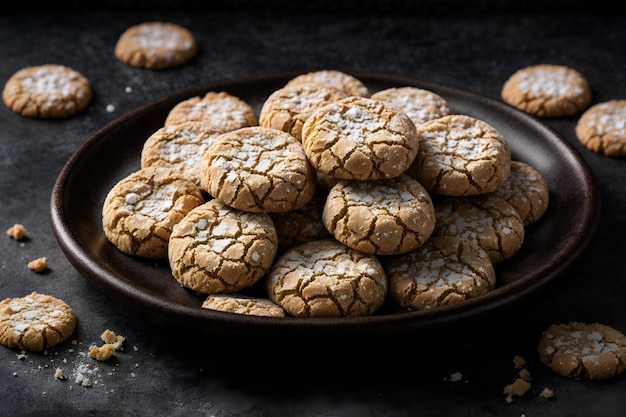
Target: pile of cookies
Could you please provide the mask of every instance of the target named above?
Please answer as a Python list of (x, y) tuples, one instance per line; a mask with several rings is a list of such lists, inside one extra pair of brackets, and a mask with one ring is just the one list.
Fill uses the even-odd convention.
[[(249, 104), (225, 91), (214, 91), (178, 102), (169, 112), (163, 126), (146, 139), (141, 154), (141, 168), (117, 182), (107, 195), (102, 210), (103, 229), (108, 240), (127, 255), (167, 259), (174, 279), (184, 287), (204, 296), (202, 307), (245, 314), (305, 317), (340, 317), (373, 315), (388, 299), (402, 309), (421, 310), (462, 301), (494, 289), (496, 282), (495, 265), (512, 257), (523, 245), (525, 227), (539, 220), (548, 207), (549, 191), (543, 176), (529, 164), (513, 160), (505, 138), (487, 122), (466, 115), (454, 114), (443, 97), (412, 85), (371, 92), (360, 79), (340, 71), (322, 70), (298, 75), (267, 97), (258, 116)], [(245, 290), (260, 284), (266, 290), (264, 298), (247, 294)]]

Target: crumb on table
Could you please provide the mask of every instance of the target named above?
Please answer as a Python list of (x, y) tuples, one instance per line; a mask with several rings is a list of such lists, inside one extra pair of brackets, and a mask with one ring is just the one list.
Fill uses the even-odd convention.
[(27, 230), (22, 224), (16, 223), (6, 231), (7, 235), (13, 239), (16, 240), (21, 240), (26, 235), (27, 231)]
[(41, 272), (45, 270), (47, 266), (47, 258), (45, 257), (41, 257), (30, 261), (27, 265), (29, 269), (33, 270), (35, 272)]

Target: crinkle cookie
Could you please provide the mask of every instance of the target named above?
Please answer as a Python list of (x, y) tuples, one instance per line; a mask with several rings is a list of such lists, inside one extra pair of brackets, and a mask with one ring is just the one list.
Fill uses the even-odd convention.
[(350, 248), (333, 239), (326, 239), (304, 243), (295, 247), (278, 257), (267, 277), (266, 286), (269, 298), (284, 309), (289, 315), (299, 317), (352, 317), (373, 315), (383, 303), (387, 294), (388, 282), (385, 272), (377, 257)]
[(14, 112), (26, 117), (46, 119), (63, 118), (71, 116), (85, 109), (91, 101), (93, 95), (90, 83), (87, 78), (77, 71), (67, 66), (52, 64), (26, 67), (13, 74), (5, 84), (2, 95), (5, 105)]
[(305, 205), (315, 193), (316, 174), (307, 159), (301, 144), (292, 135), (279, 130), (257, 126), (253, 126), (225, 133), (216, 138), (204, 155), (201, 170), (201, 183), (203, 188), (215, 198), (230, 206), (244, 211), (277, 213), (297, 209)]
[(559, 65), (540, 64), (519, 69), (508, 78), (503, 85), (501, 92), (502, 99), (507, 103), (521, 110), (538, 117), (560, 117), (576, 115), (584, 111), (591, 103), (592, 96), (590, 87), (587, 81), (581, 73), (566, 66)]
[(524, 223), (524, 226), (528, 226), (541, 218), (547, 209), (549, 202), (549, 191), (548, 186), (544, 178), (535, 168), (528, 164), (520, 161), (511, 161), (511, 168), (508, 178), (492, 193), (502, 198), (514, 207), (520, 215)]
[(145, 22), (130, 27), (123, 32), (116, 43), (114, 51), (115, 55), (120, 61), (137, 68), (154, 69), (165, 69), (180, 66), (188, 62), (196, 56), (199, 50), (197, 42), (194, 36), (188, 29), (176, 24), (165, 22)]
[(177, 172), (183, 177), (193, 181), (196, 185), (200, 186), (202, 156), (216, 137), (224, 132), (204, 122), (190, 121), (178, 124), (174, 124), (162, 127), (149, 136), (145, 142), (141, 154), (141, 167), (159, 166), (171, 168)]
[(308, 158), (316, 169), (332, 176), (343, 179), (368, 180), (392, 178), (401, 174), (411, 165), (418, 151), (419, 143), (414, 125), (407, 115), (380, 101), (361, 97), (349, 97), (324, 106), (313, 113), (304, 124), (302, 132), (302, 143)]
[(322, 217), (325, 227), (337, 240), (350, 247), (368, 254), (391, 255), (405, 253), (421, 246), (430, 236), (435, 226), (435, 211), (430, 195), (418, 181), (406, 175), (401, 175), (390, 180), (360, 181), (341, 180), (331, 189), (326, 200)]
[(350, 74), (336, 70), (319, 70), (301, 74), (293, 78), (286, 83), (285, 87), (289, 87), (302, 85), (309, 86), (318, 86), (334, 88), (351, 96), (369, 97), (370, 93), (366, 85), (358, 78)]
[(226, 294), (209, 294), (202, 304), (202, 308), (219, 311), (245, 315), (273, 317), (285, 317), (286, 313), (282, 308), (274, 303), (270, 299), (255, 297), (233, 293)]
[(252, 213), (234, 209), (214, 199), (193, 209), (173, 228), (168, 247), (168, 257), (173, 277), (183, 286), (198, 292), (208, 294), (237, 292), (254, 284), (268, 271), (276, 255), (277, 245), (277, 237), (275, 228), (269, 215), (265, 213)]
[(316, 110), (335, 101), (348, 97), (347, 94), (333, 88), (304, 85), (297, 85), (290, 87), (285, 87), (275, 91), (266, 99), (261, 109), (259, 117), (259, 125), (265, 127), (281, 130), (291, 134), (299, 141), (301, 141), (302, 133), (302, 128), (307, 118)]
[(575, 128), (575, 132), (578, 139), (586, 148), (595, 152), (611, 157), (626, 157), (626, 100), (611, 100), (596, 104), (585, 111), (578, 121)]
[(33, 292), (25, 297), (7, 298), (0, 302), (0, 343), (10, 348), (16, 348), (31, 351), (41, 351), (61, 343), (69, 339), (74, 332), (77, 322), (77, 314), (65, 301), (49, 295)]
[(190, 180), (182, 178), (170, 169), (156, 166), (141, 169), (130, 174), (116, 183), (108, 193), (103, 204), (102, 217), (103, 229), (108, 240), (124, 253), (149, 258), (166, 258), (169, 238), (175, 224), (179, 222), (190, 210), (205, 202), (200, 187)]
[(436, 223), (432, 236), (455, 236), (470, 240), (486, 251), (494, 265), (512, 257), (523, 245), (525, 231), (523, 221), (516, 209), (500, 197), (489, 194), (485, 195), (462, 197), (451, 197), (440, 202), (435, 205)]
[(235, 130), (240, 128), (258, 125), (257, 117), (253, 108), (247, 103), (241, 99), (224, 91), (217, 92), (211, 91), (201, 97), (199, 96), (191, 97), (176, 104), (169, 112), (164, 123), (165, 126), (182, 123), (188, 121), (201, 121), (207, 123), (224, 132)]
[(490, 291), (495, 287), (496, 275), (491, 261), (487, 253), (477, 245), (466, 239), (449, 236), (437, 236), (429, 239), (426, 243), (416, 250), (393, 258), (384, 266), (389, 280), (389, 296), (402, 307), (413, 310), (423, 310), (460, 302), (472, 298)]
[(465, 196), (483, 194), (495, 190), (509, 175), (511, 157), (508, 143), (494, 127), (483, 121), (467, 115), (449, 115), (423, 123), (416, 129), (419, 140), (419, 151), (414, 161), (407, 171), (407, 174), (418, 180), (430, 192), (448, 196)]
[(444, 98), (433, 92), (425, 89), (409, 86), (403, 87), (393, 87), (378, 91), (371, 96), (372, 99), (379, 100), (396, 107), (407, 114), (414, 123), (416, 127), (428, 121), (452, 114), (452, 112), (447, 102)]
[(553, 371), (558, 374), (569, 378), (582, 377), (594, 380), (605, 379), (621, 374), (626, 368), (626, 335), (608, 325), (596, 323), (570, 322), (565, 324), (554, 324), (550, 326), (542, 333), (538, 348), (540, 360)]

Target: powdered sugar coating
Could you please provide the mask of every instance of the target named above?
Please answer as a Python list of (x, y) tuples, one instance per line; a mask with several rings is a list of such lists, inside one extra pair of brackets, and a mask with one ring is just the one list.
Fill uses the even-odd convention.
[(626, 157), (626, 100), (612, 100), (596, 104), (585, 111), (577, 123), (575, 130), (576, 135), (580, 142), (587, 148), (595, 152), (603, 154), (610, 157)]
[(307, 73), (301, 74), (293, 78), (286, 83), (285, 87), (299, 86), (303, 85), (308, 86), (317, 86), (333, 88), (352, 96), (369, 97), (370, 93), (368, 88), (361, 80), (350, 74), (336, 70), (320, 70)]
[(386, 104), (394, 106), (408, 115), (416, 127), (428, 121), (452, 114), (452, 112), (446, 100), (434, 92), (416, 87), (406, 86), (404, 87), (394, 87), (379, 91), (373, 94), (371, 98), (385, 102)]

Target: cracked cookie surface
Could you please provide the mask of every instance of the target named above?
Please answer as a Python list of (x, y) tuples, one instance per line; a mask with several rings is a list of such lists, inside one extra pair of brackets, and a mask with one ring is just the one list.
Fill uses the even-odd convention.
[(269, 215), (265, 213), (251, 213), (232, 208), (214, 199), (193, 209), (173, 228), (168, 249), (168, 257), (173, 277), (183, 286), (198, 292), (207, 294), (235, 292), (250, 286), (258, 281), (269, 269), (276, 255), (277, 245), (277, 237), (275, 228)]
[(141, 169), (130, 174), (116, 183), (106, 196), (102, 211), (102, 224), (107, 239), (124, 253), (149, 258), (166, 258), (169, 238), (173, 228), (190, 210), (204, 202), (204, 198), (199, 187), (191, 181), (183, 178), (170, 169), (156, 166)]
[(626, 100), (612, 100), (596, 104), (585, 111), (578, 121), (575, 128), (575, 132), (578, 139), (586, 148), (595, 152), (611, 157), (626, 157)]
[(493, 127), (484, 121), (465, 115), (449, 115), (426, 122), (417, 128), (417, 135), (419, 139), (419, 150), (416, 158), (408, 169), (407, 174), (418, 180), (430, 192), (448, 196), (463, 196), (483, 194), (492, 191), (505, 180), (509, 173), (511, 157), (508, 144), (501, 134)]
[(345, 317), (368, 316), (377, 311), (383, 303), (387, 293), (388, 285), (387, 277), (378, 259), (373, 255), (369, 255), (350, 248), (333, 239), (328, 239), (304, 243), (291, 249), (277, 259), (267, 277), (266, 284), (268, 296), (273, 302), (281, 306), (289, 315), (299, 317)]
[(77, 316), (75, 312), (65, 301), (49, 295), (33, 292), (25, 297), (7, 298), (0, 302), (0, 343), (10, 348), (17, 348), (29, 351), (41, 351), (66, 341), (74, 332), (77, 322)]
[(302, 145), (313, 167), (322, 172), (341, 179), (370, 180), (396, 177), (401, 174), (411, 165), (418, 151), (419, 143), (414, 125), (407, 115), (380, 101), (361, 97), (350, 97), (327, 105), (313, 113), (304, 124), (302, 132)]
[(301, 74), (289, 80), (284, 87), (301, 86), (299, 85), (312, 86), (331, 87), (352, 96), (368, 97), (370, 93), (366, 85), (358, 78), (350, 74), (336, 70), (320, 70)]
[(395, 106), (400, 110), (406, 113), (413, 122), (416, 127), (428, 121), (452, 114), (452, 112), (446, 100), (437, 94), (431, 91), (416, 87), (406, 86), (404, 87), (393, 87), (378, 91), (372, 94), (371, 98), (382, 101), (389, 105)]
[(202, 308), (238, 314), (258, 316), (275, 317), (285, 317), (286, 313), (282, 308), (274, 303), (270, 299), (249, 296), (233, 293), (226, 294), (209, 294), (202, 304)]

